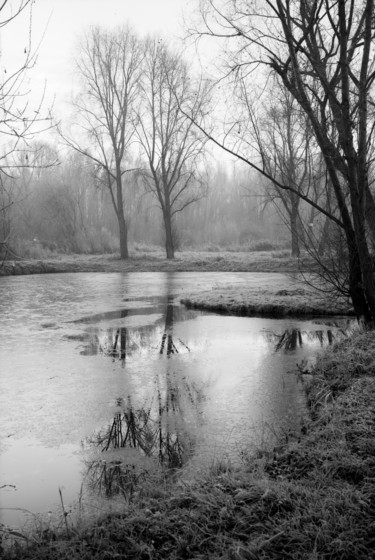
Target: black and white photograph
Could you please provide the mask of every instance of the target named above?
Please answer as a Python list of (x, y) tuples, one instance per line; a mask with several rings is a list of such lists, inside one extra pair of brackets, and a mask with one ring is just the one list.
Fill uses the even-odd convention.
[(0, 0), (0, 559), (13, 560), (375, 560), (375, 0)]

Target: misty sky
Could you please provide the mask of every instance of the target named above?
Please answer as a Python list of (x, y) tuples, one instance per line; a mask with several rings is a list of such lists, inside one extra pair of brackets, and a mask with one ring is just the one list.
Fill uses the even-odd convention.
[[(113, 26), (129, 23), (140, 35), (150, 33), (160, 35), (172, 42), (177, 48), (182, 48), (178, 37), (183, 37), (183, 17), (188, 17), (198, 5), (198, 0), (36, 0), (33, 5), (31, 15), (29, 8), (11, 24), (1, 29), (1, 52), (0, 71), (9, 73), (23, 61), (25, 49), (29, 42), (29, 29), (31, 20), (32, 48), (38, 48), (38, 61), (29, 78), (28, 88), (31, 93), (31, 99), (40, 97), (46, 82), (46, 99), (49, 104), (56, 94), (55, 109), (59, 112), (64, 111), (62, 101), (67, 101), (74, 87), (73, 61), (78, 39), (86, 27), (98, 24)], [(17, 6), (19, 1), (14, 0), (12, 5)]]

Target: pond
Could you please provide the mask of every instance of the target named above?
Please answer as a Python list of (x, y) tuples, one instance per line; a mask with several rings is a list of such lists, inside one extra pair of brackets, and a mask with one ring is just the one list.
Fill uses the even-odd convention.
[(304, 391), (295, 373), (301, 360), (312, 360), (320, 349), (343, 334), (342, 327), (307, 320), (234, 317), (186, 309), (178, 302), (183, 295), (215, 286), (248, 284), (283, 287), (295, 284), (298, 280), (279, 274), (243, 273), (85, 273), (0, 278), (0, 418), (2, 426), (0, 448), (0, 522), (15, 527), (23, 524), (28, 511), (35, 515), (56, 511), (62, 498), (67, 509), (84, 494), (95, 507), (110, 507), (115, 499), (122, 499), (138, 478), (162, 465), (176, 469), (188, 477), (218, 460), (240, 461), (243, 450), (255, 449), (284, 431), (295, 428), (304, 412)]

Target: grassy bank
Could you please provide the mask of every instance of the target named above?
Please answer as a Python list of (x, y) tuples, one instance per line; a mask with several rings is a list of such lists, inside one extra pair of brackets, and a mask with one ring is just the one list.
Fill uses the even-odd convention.
[[(122, 260), (116, 255), (62, 255), (43, 260), (6, 261), (0, 269), (0, 276), (53, 273), (88, 272), (126, 273), (131, 272), (223, 272), (296, 273), (313, 269), (313, 264), (309, 259), (295, 260), (286, 250), (272, 251), (243, 252), (227, 251), (217, 253), (209, 251), (190, 251), (178, 252), (175, 259), (171, 260), (166, 259), (161, 249), (151, 251), (139, 250), (132, 253), (130, 259)], [(250, 286), (239, 291), (238, 286), (226, 286), (218, 285), (216, 289), (186, 297), (182, 302), (188, 307), (194, 307), (222, 313), (232, 313), (246, 315), (263, 315), (274, 316), (297, 315), (352, 315), (352, 307), (346, 302), (331, 297), (326, 297), (317, 291), (297, 283), (292, 290), (286, 285), (279, 286), (275, 289), (267, 289), (267, 286)]]
[(208, 474), (193, 482), (155, 483), (142, 486), (120, 514), (103, 518), (93, 526), (85, 529), (69, 526), (57, 531), (50, 530), (35, 536), (36, 541), (20, 552), (15, 547), (5, 558), (64, 560), (112, 559), (231, 559), (319, 559), (366, 560), (375, 558), (375, 336), (371, 333), (358, 333), (327, 351), (318, 361), (307, 390), (311, 414), (298, 434), (290, 434), (272, 450), (259, 450), (256, 456), (244, 453), (242, 466), (234, 469), (227, 465), (215, 465)]
[(122, 260), (116, 255), (58, 255), (42, 259), (28, 259), (9, 261), (5, 261), (0, 268), (0, 275), (13, 275), (70, 272), (150, 272), (154, 271), (187, 272), (223, 271), (232, 272), (293, 272), (301, 269), (307, 269), (312, 265), (308, 259), (298, 261), (290, 256), (289, 252), (284, 250), (248, 252), (223, 251), (219, 253), (207, 251), (186, 251), (176, 252), (176, 259), (166, 259), (164, 251), (160, 249), (150, 251), (140, 250), (132, 251), (128, 260)]
[(279, 289), (263, 289), (259, 286), (233, 287), (222, 286), (183, 298), (181, 302), (189, 308), (194, 308), (228, 314), (236, 314), (248, 316), (256, 315), (273, 316), (340, 315), (353, 315), (353, 308), (345, 301), (336, 297), (328, 297), (320, 292), (312, 289), (306, 285), (302, 287)]

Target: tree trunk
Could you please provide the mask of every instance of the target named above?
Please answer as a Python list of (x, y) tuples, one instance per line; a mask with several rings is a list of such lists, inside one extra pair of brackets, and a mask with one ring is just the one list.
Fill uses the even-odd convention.
[(170, 213), (171, 212), (165, 211), (163, 214), (164, 219), (165, 233), (166, 238), (165, 239), (166, 253), (167, 259), (174, 259), (175, 255), (174, 248), (174, 244), (172, 226), (172, 219)]
[(329, 243), (330, 232), (331, 228), (331, 220), (327, 215), (325, 218), (324, 225), (322, 231), (321, 237), (319, 241), (318, 250), (318, 254), (320, 257), (324, 256), (325, 251), (328, 243)]
[(125, 219), (123, 215), (122, 216), (118, 216), (119, 230), (120, 248), (120, 255), (121, 259), (128, 259), (129, 257), (128, 248), (127, 233), (127, 227)]
[(375, 324), (375, 290), (374, 269), (366, 237), (365, 219), (361, 209), (361, 201), (357, 199), (359, 198), (356, 193), (351, 192), (351, 196), (353, 213), (353, 220), (355, 228), (356, 256), (357, 255), (361, 276), (361, 287), (366, 304), (366, 312), (363, 316), (366, 323), (369, 324)]
[(375, 245), (375, 204), (374, 197), (371, 191), (367, 179), (365, 182), (365, 205), (366, 221), (371, 233), (372, 239), (373, 244)]
[(358, 320), (364, 319), (367, 324), (371, 323), (371, 315), (364, 293), (362, 282), (362, 277), (360, 263), (358, 253), (355, 248), (350, 250), (349, 263), (349, 291), (356, 316)]
[(299, 235), (298, 220), (299, 222), (298, 210), (298, 206), (293, 205), (290, 215), (291, 242), (292, 257), (298, 258), (300, 256)]
[(123, 200), (122, 183), (120, 163), (118, 160), (116, 167), (117, 173), (116, 179), (117, 197), (117, 214), (119, 226), (120, 252), (121, 259), (127, 259), (129, 256), (128, 249), (127, 230), (127, 226), (124, 213)]

